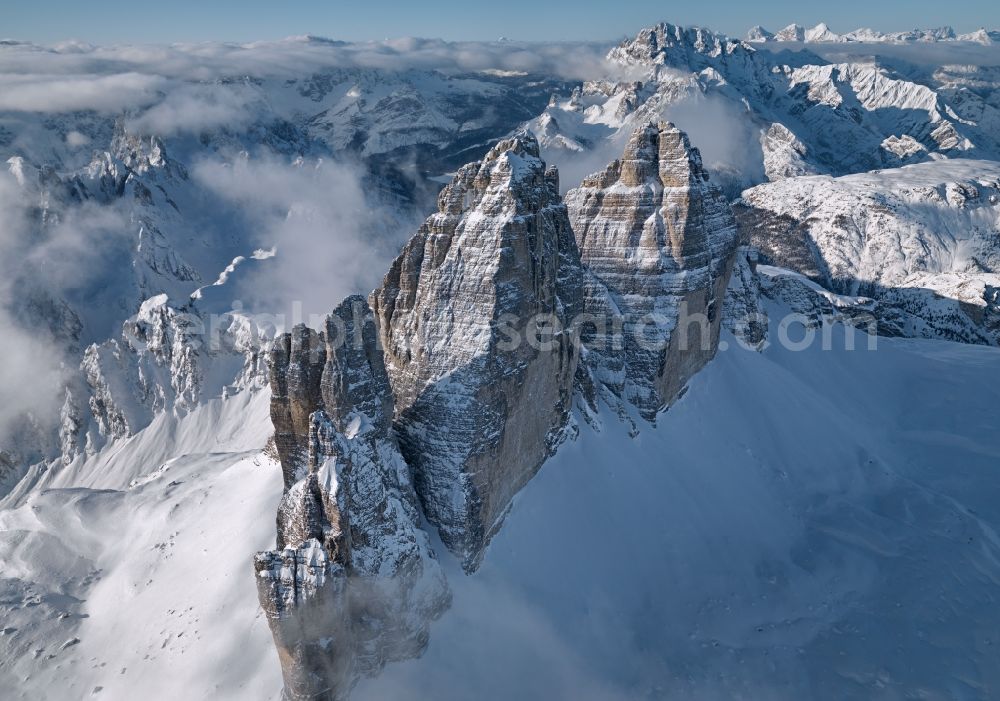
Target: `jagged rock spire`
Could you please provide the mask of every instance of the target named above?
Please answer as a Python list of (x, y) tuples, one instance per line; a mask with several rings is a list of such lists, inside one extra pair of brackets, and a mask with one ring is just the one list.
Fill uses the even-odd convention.
[(640, 126), (631, 136), (621, 157), (565, 196), (587, 278), (584, 293), (586, 314), (596, 320), (596, 328), (585, 334), (588, 347), (587, 363), (597, 384), (635, 405), (648, 421), (675, 398), (691, 375), (714, 355), (718, 342), (720, 313), (737, 238), (735, 223), (730, 208), (705, 172), (699, 151), (691, 146), (686, 134), (668, 122)]
[[(669, 124), (644, 126), (634, 134), (623, 156), (572, 194), (575, 238), (554, 170), (545, 166), (533, 136), (519, 135), (498, 143), (483, 160), (463, 167), (440, 195), (437, 208), (403, 250), (370, 300), (349, 297), (327, 320), (321, 333), (300, 326), (279, 339), (271, 356), (272, 416), (286, 486), (278, 514), (278, 548), (257, 556), (258, 588), (282, 661), (288, 699), (343, 699), (359, 676), (375, 672), (387, 661), (420, 654), (429, 622), (447, 606), (448, 591), (418, 520), (418, 504), (468, 572), (476, 568), (514, 498), (566, 434), (575, 385), (603, 387), (632, 402), (650, 419), (714, 352), (735, 235), (731, 214), (684, 134)], [(582, 312), (622, 319), (626, 332), (634, 331), (643, 313), (658, 313), (665, 323), (652, 332), (665, 346), (652, 351), (627, 339), (622, 349), (588, 349), (583, 366), (577, 332)], [(706, 315), (707, 326), (691, 351), (676, 342), (683, 306)]]
[(255, 561), (259, 597), (269, 621), (282, 665), (286, 700), (343, 700), (360, 676), (374, 674), (388, 662), (418, 655), (426, 644), (428, 626), (449, 604), (450, 594), (425, 532), (420, 529), (417, 501), (407, 467), (390, 432), (391, 396), (373, 318), (365, 298), (354, 296), (344, 301), (326, 320), (322, 333), (300, 326), (278, 339), (271, 357), (272, 418), (286, 486), (277, 517), (278, 549), (258, 554)]
[[(463, 166), (438, 198), (438, 208), (406, 246), (370, 300), (377, 317), (395, 402), (395, 425), (427, 517), (440, 530), (442, 541), (473, 570), (487, 542), (499, 527), (513, 496), (534, 474), (551, 451), (567, 421), (577, 357), (568, 332), (561, 331), (580, 307), (578, 254), (559, 191), (557, 171), (540, 160), (537, 141), (527, 133), (499, 142), (482, 161)], [(530, 343), (535, 321), (543, 317), (553, 330), (546, 344)]]

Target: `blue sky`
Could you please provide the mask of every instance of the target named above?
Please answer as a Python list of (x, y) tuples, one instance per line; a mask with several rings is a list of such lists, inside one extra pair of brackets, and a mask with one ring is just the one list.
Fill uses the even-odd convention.
[(995, 0), (966, 0), (960, 4), (933, 0), (838, 0), (818, 5), (782, 0), (762, 4), (736, 0), (703, 0), (696, 2), (669, 2), (649, 0), (606, 0), (599, 2), (556, 0), (512, 0), (484, 3), (473, 0), (353, 0), (347, 3), (340, 0), (173, 0), (162, 3), (145, 3), (132, 0), (28, 0), (0, 0), (0, 33), (3, 37), (48, 42), (75, 39), (97, 42), (150, 42), (272, 39), (307, 33), (348, 40), (381, 39), (389, 37), (414, 36), (450, 39), (489, 40), (502, 36), (527, 40), (590, 40), (615, 39), (661, 20), (684, 24), (698, 24), (738, 36), (755, 23), (774, 30), (794, 21), (808, 26), (824, 20), (837, 32), (864, 26), (885, 30), (933, 27), (948, 23), (963, 32), (981, 27), (1000, 28), (1000, 3)]

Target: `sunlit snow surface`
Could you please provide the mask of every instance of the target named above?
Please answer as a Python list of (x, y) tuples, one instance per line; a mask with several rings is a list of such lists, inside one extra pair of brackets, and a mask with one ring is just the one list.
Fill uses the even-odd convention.
[[(432, 628), (429, 648), (423, 658), (392, 666), (357, 688), (354, 698), (366, 701), (433, 699), (988, 699), (1000, 692), (1000, 432), (1000, 350), (933, 341), (880, 339), (874, 352), (858, 334), (855, 351), (845, 351), (843, 330), (836, 330), (832, 350), (790, 351), (774, 346), (759, 354), (732, 346), (693, 379), (684, 398), (634, 439), (609, 411), (599, 433), (582, 423), (579, 438), (566, 444), (521, 493), (479, 572), (469, 578), (444, 554), (455, 604)], [(135, 469), (123, 485), (76, 475), (84, 490), (63, 484), (0, 516), (0, 697), (34, 699), (92, 698), (109, 699), (275, 699), (280, 685), (277, 659), (255, 600), (250, 556), (273, 538), (273, 512), (281, 488), (278, 467), (260, 456), (250, 436), (267, 433), (265, 392), (241, 413), (224, 410), (199, 419), (205, 429), (215, 420), (228, 441), (213, 449), (204, 443), (206, 432), (154, 424), (157, 440), (130, 439), (134, 451), (118, 461)], [(157, 443), (173, 446), (169, 461), (143, 457)]]
[(78, 699), (269, 699), (280, 693), (280, 672), (266, 621), (258, 608), (251, 561), (253, 551), (273, 545), (275, 508), (281, 491), (280, 467), (260, 453), (271, 431), (267, 412), (269, 392), (244, 393), (225, 402), (214, 399), (180, 421), (162, 415), (138, 435), (116, 443), (81, 469), (47, 476), (21, 508), (0, 511), (0, 645), (0, 699), (71, 701)]

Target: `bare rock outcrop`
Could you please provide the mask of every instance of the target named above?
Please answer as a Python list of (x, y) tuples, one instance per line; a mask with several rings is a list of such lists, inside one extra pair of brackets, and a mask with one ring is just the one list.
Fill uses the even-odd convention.
[[(536, 139), (524, 134), (500, 142), (483, 160), (463, 167), (439, 196), (438, 208), (405, 247), (370, 298), (351, 297), (334, 310), (319, 333), (300, 325), (277, 340), (271, 353), (272, 421), (285, 484), (277, 521), (277, 549), (256, 556), (258, 591), (279, 651), (288, 699), (343, 699), (361, 675), (374, 674), (387, 662), (421, 654), (431, 621), (449, 605), (448, 588), (419, 520), (420, 509), (469, 572), (475, 570), (514, 498), (571, 429), (570, 414), (576, 389), (600, 386), (634, 403), (650, 421), (715, 350), (737, 234), (731, 212), (703, 171), (698, 153), (679, 130), (663, 123), (637, 130), (624, 157), (573, 194), (576, 236), (559, 193), (557, 172), (540, 161)], [(663, 346), (651, 351), (627, 338), (619, 351), (588, 347), (579, 334), (601, 314), (634, 332), (650, 312), (658, 317), (648, 333)], [(684, 312), (705, 317), (690, 350), (677, 340)]]
[(732, 333), (744, 348), (762, 350), (767, 342), (769, 321), (763, 302), (763, 296), (760, 277), (757, 273), (758, 253), (751, 245), (741, 245), (737, 250), (735, 261), (726, 293), (723, 312), (723, 327)]
[(378, 321), (395, 407), (394, 424), (427, 518), (439, 529), (443, 543), (463, 560), (466, 570), (475, 569), (491, 536), (497, 531), (512, 499), (553, 451), (568, 421), (577, 356), (569, 324), (580, 308), (579, 259), (565, 207), (560, 199), (557, 172), (540, 161), (537, 141), (528, 134), (501, 141), (483, 160), (463, 167), (439, 196), (438, 209), (404, 248), (370, 301)]
[(585, 271), (584, 308), (596, 326), (583, 329), (587, 364), (595, 385), (634, 405), (645, 419), (653, 421), (657, 413), (669, 405), (688, 381), (716, 352), (725, 293), (737, 242), (737, 230), (729, 205), (705, 172), (698, 149), (691, 147), (686, 135), (670, 123), (643, 125), (632, 134), (622, 157), (566, 194), (566, 201)]
[(386, 663), (419, 655), (427, 644), (429, 623), (450, 605), (450, 592), (425, 532), (420, 528), (417, 500), (407, 467), (390, 432), (391, 394), (372, 315), (363, 297), (348, 298), (327, 319), (324, 331), (317, 333), (301, 325), (278, 339), (271, 357), (272, 411), (285, 485), (277, 519), (278, 549), (257, 554), (255, 561), (259, 597), (269, 621), (282, 666), (285, 699), (335, 701), (346, 698), (360, 676), (376, 674)]

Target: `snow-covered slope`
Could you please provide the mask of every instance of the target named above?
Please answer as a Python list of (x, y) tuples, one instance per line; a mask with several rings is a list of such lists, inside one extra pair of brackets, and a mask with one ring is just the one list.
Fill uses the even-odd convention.
[(281, 680), (268, 627), (258, 604), (248, 559), (253, 550), (266, 547), (274, 540), (273, 510), (280, 492), (280, 470), (261, 450), (271, 434), (266, 391), (208, 402), (181, 420), (162, 415), (140, 434), (115, 443), (83, 463), (30, 476), (35, 483), (27, 493), (10, 495), (0, 506), (0, 619), (0, 672), (5, 698), (58, 701), (87, 698), (130, 699), (139, 694), (152, 698), (270, 699), (279, 696)]
[[(834, 691), (838, 698), (897, 698), (920, 693), (986, 699), (998, 687), (992, 650), (1000, 520), (992, 485), (1000, 450), (990, 418), (1000, 395), (1000, 354), (995, 349), (921, 340), (881, 339), (873, 352), (862, 335), (851, 352), (835, 330), (832, 351), (741, 350), (735, 342), (693, 380), (686, 394), (658, 423), (635, 436), (610, 412), (598, 432), (581, 422), (580, 431), (521, 493), (478, 574), (465, 576), (457, 560), (444, 559), (454, 595), (453, 607), (432, 629), (426, 656), (398, 665), (359, 687), (355, 698), (549, 698), (567, 693), (600, 700), (663, 696), (796, 699)], [(117, 467), (87, 487), (42, 491), (20, 509), (3, 512), (4, 674), (15, 699), (84, 698), (100, 685), (100, 697), (275, 699), (281, 682), (269, 634), (258, 610), (246, 554), (270, 540), (280, 472), (243, 432), (254, 427), (266, 436), (266, 396), (264, 402), (147, 431), (125, 443), (107, 464), (138, 466), (117, 479)], [(231, 432), (226, 442), (190, 437), (193, 425)], [(167, 444), (176, 452), (161, 463), (140, 457)]]
[(776, 344), (761, 354), (739, 349), (735, 341), (691, 381), (688, 393), (652, 428), (645, 426), (636, 438), (610, 413), (598, 434), (585, 426), (521, 493), (478, 574), (464, 579), (451, 561), (454, 607), (433, 630), (428, 653), (358, 687), (356, 699), (585, 698), (603, 701), (642, 698), (804, 699), (993, 698), (998, 688), (995, 630), (1000, 623), (995, 603), (1000, 572), (1000, 518), (995, 489), (1000, 447), (992, 418), (1000, 393), (1000, 352), (994, 349), (928, 341), (879, 339), (877, 350), (869, 352), (865, 336), (856, 337), (856, 351), (845, 351), (843, 332), (837, 329), (830, 350), (785, 351)]
[(799, 177), (758, 186), (745, 192), (742, 201), (748, 209), (741, 216), (750, 240), (761, 252), (765, 262), (805, 274), (833, 293), (871, 298), (878, 303), (869, 309), (878, 317), (883, 332), (914, 336), (939, 337), (976, 343), (1000, 344), (1000, 164), (992, 161), (950, 160), (835, 178), (825, 176)]

